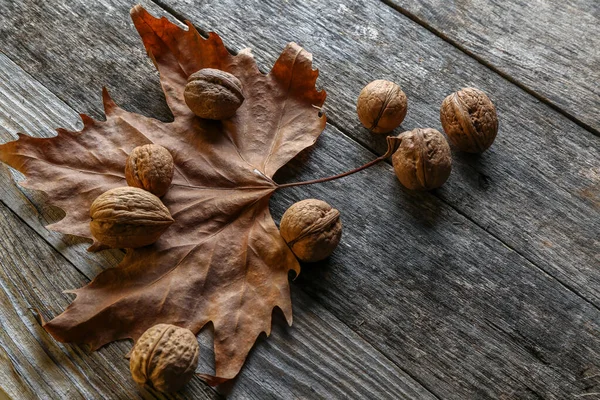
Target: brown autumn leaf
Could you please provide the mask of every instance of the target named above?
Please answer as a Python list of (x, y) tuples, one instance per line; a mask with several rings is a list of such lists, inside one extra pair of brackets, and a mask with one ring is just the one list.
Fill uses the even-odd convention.
[[(196, 333), (208, 322), (213, 322), (216, 377), (205, 376), (212, 385), (235, 377), (259, 334), (270, 333), (273, 308), (280, 307), (291, 325), (292, 313), (288, 276), (289, 269), (299, 273), (299, 264), (281, 237), (269, 213), (269, 197), (279, 186), (271, 179), (276, 171), (302, 150), (314, 143), (324, 128), (326, 118), (318, 112), (327, 95), (314, 87), (319, 72), (312, 69), (311, 55), (294, 43), (286, 47), (268, 75), (261, 74), (249, 50), (231, 56), (216, 33), (204, 40), (189, 22), (187, 31), (164, 19), (154, 18), (139, 5), (130, 14), (149, 54), (159, 71), (166, 99), (175, 119), (167, 123), (126, 111), (116, 106), (105, 90), (103, 94), (106, 121), (96, 121), (82, 114), (84, 128), (80, 133), (59, 129), (57, 138), (42, 139), (19, 135), (19, 140), (0, 146), (0, 160), (24, 173), (28, 179), (22, 186), (47, 192), (50, 202), (66, 211), (66, 217), (48, 228), (64, 233), (90, 238), (89, 209), (93, 200), (106, 190), (125, 185), (124, 168), (127, 155), (136, 146), (154, 142), (166, 147), (174, 157), (176, 171), (171, 188), (163, 200), (176, 221), (154, 245), (129, 251), (119, 266), (102, 272), (88, 286), (72, 291), (77, 297), (64, 312), (43, 326), (58, 341), (86, 343), (95, 349), (111, 341), (128, 338), (136, 340), (148, 328), (159, 323), (169, 323), (188, 328)], [(246, 99), (234, 118), (223, 122), (202, 120), (193, 115), (182, 98), (187, 76), (201, 68), (214, 68), (230, 72), (242, 81)]]

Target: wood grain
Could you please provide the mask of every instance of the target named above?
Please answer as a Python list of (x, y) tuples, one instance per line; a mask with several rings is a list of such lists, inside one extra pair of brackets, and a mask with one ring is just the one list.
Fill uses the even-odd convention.
[(371, 80), (382, 78), (393, 80), (402, 86), (408, 97), (408, 116), (396, 133), (420, 127), (433, 127), (440, 130), (439, 108), (446, 95), (465, 86), (478, 87), (488, 93), (497, 107), (500, 129), (495, 144), (480, 157), (453, 152), (453, 171), (448, 183), (433, 193), (464, 216), (595, 305), (600, 306), (600, 167), (600, 140), (596, 137), (423, 28), (384, 4), (376, 1), (346, 1), (334, 4), (316, 1), (294, 2), (265, 1), (247, 2), (245, 7), (236, 7), (233, 1), (205, 1), (200, 4), (187, 0), (160, 0), (205, 31), (213, 30), (222, 35), (233, 50), (250, 46), (265, 71), (288, 41), (297, 41), (314, 54), (315, 65), (320, 71), (319, 83), (328, 93), (325, 110), (330, 122), (355, 140), (379, 154), (385, 151), (385, 138), (370, 133), (360, 125), (355, 109), (356, 99), (362, 87)]
[[(445, 95), (464, 86), (479, 87), (488, 93), (498, 108), (500, 128), (497, 140), (488, 152), (478, 157), (454, 153), (453, 172), (449, 181), (435, 195), (533, 263), (596, 305), (600, 306), (600, 245), (598, 241), (600, 226), (600, 215), (600, 141), (595, 137), (471, 58), (381, 2), (352, 0), (334, 4), (314, 0), (302, 2), (247, 1), (242, 8), (233, 1), (205, 1), (178, 0), (167, 2), (175, 13), (196, 23), (200, 29), (218, 31), (234, 51), (250, 45), (264, 71), (272, 64), (287, 42), (295, 40), (315, 54), (315, 65), (321, 72), (319, 83), (328, 93), (325, 109), (330, 122), (360, 143), (380, 154), (384, 151), (385, 142), (382, 137), (374, 137), (361, 126), (355, 112), (355, 101), (362, 86), (376, 78), (392, 79), (402, 86), (409, 98), (408, 115), (398, 133), (405, 129), (428, 126), (440, 128), (439, 107)], [(0, 46), (20, 65), (75, 109), (99, 117), (101, 112), (99, 89), (106, 84), (119, 104), (126, 104), (130, 110), (165, 120), (171, 118), (159, 90), (157, 75), (143, 51), (136, 33), (125, 11), (132, 3), (108, 0), (88, 8), (75, 3), (61, 4), (23, 2), (6, 5), (13, 12), (0, 15)], [(128, 87), (117, 83), (132, 74), (147, 77)], [(35, 46), (30, 38), (43, 38), (45, 46)], [(165, 12), (150, 3), (144, 3), (156, 14)]]
[(543, 1), (520, 1), (476, 0), (472, 1), (398, 0), (383, 0), (387, 3), (489, 66), (533, 93), (540, 99), (554, 105), (570, 116), (600, 135), (600, 120), (596, 112), (600, 107), (600, 91), (596, 83), (600, 81), (600, 6), (596, 0)]
[[(293, 288), (294, 324), (291, 329), (277, 312), (271, 339), (260, 340), (235, 384), (221, 389), (231, 398), (291, 398), (312, 393), (325, 398), (338, 398), (347, 395), (358, 398), (398, 398), (436, 399), (435, 397), (299, 289)], [(46, 275), (48, 254), (62, 261), (56, 269), (64, 281), (38, 282), (27, 276), (18, 275), (21, 268), (16, 261), (13, 267), (2, 265), (4, 271), (10, 271), (11, 277), (0, 276), (0, 285), (10, 278), (21, 283), (11, 287), (11, 298), (0, 302), (13, 326), (4, 323), (6, 337), (0, 336), (0, 358), (2, 348), (13, 344), (24, 348), (23, 354), (14, 357), (14, 364), (23, 370), (16, 374), (0, 369), (0, 386), (13, 393), (25, 393), (20, 387), (23, 376), (27, 382), (39, 382), (43, 380), (33, 368), (48, 362), (35, 358), (38, 351), (33, 342), (43, 340), (46, 347), (59, 347), (68, 350), (73, 346), (56, 344), (33, 319), (34, 313), (26, 308), (39, 309), (46, 318), (56, 315), (68, 304), (68, 296), (61, 294), (62, 290), (80, 286), (94, 277), (101, 269), (115, 266), (123, 256), (119, 251), (86, 253), (89, 242), (47, 230), (44, 225), (61, 218), (63, 214), (47, 206), (43, 194), (19, 188), (12, 183), (10, 174), (4, 166), (0, 167), (0, 211), (8, 206), (19, 215), (20, 221), (6, 209), (7, 218), (0, 218), (0, 232), (14, 226), (18, 228), (11, 237), (15, 241), (24, 240), (22, 245), (0, 242), (6, 253), (23, 254), (22, 246), (28, 245), (27, 250), (40, 248), (26, 262), (37, 267), (30, 275)], [(26, 128), (38, 136), (49, 137), (58, 123), (73, 129), (81, 124), (77, 113), (67, 106), (0, 53), (0, 126), (1, 142), (14, 139), (16, 133)], [(95, 389), (106, 398), (135, 398), (140, 396), (128, 375), (127, 362), (123, 357), (129, 349), (129, 343), (114, 343), (99, 352), (114, 357), (106, 360), (106, 368), (117, 368), (121, 374), (105, 380), (105, 384)], [(96, 373), (83, 353), (74, 360), (69, 351), (54, 363), (57, 370), (64, 364), (71, 366), (64, 374), (71, 374), (76, 367), (82, 377)], [(67, 377), (47, 376), (44, 381), (47, 398), (77, 398), (78, 394), (61, 392), (60, 387)], [(213, 398), (217, 395), (197, 379), (179, 396), (183, 398)], [(200, 335), (202, 368), (206, 372), (212, 366), (211, 338), (208, 331)], [(30, 285), (36, 289), (34, 293), (29, 293), (21, 300), (18, 293)], [(110, 382), (125, 382), (123, 391), (116, 391)], [(20, 328), (23, 323), (35, 331), (35, 341), (28, 330)], [(15, 398), (34, 398), (27, 395), (15, 395)], [(46, 307), (47, 303), (58, 304), (52, 308)], [(95, 397), (87, 393), (82, 398)], [(10, 124), (3, 123), (9, 118)]]
[[(390, 165), (382, 164), (361, 174), (331, 183), (279, 192), (272, 202), (274, 215), (279, 217), (292, 202), (307, 198), (323, 199), (340, 210), (344, 227), (342, 243), (329, 261), (313, 266), (306, 266), (298, 279), (299, 285), (334, 314), (377, 348), (408, 371), (440, 398), (456, 399), (473, 398), (529, 398), (564, 399), (587, 393), (583, 376), (600, 361), (599, 310), (436, 198), (428, 194), (409, 193), (400, 187)], [(339, 132), (326, 131), (316, 148), (278, 176), (283, 181), (308, 179), (348, 168), (347, 164), (359, 165), (371, 157)]]
[[(518, 234), (523, 231), (516, 218), (505, 220), (504, 212), (514, 210), (521, 178), (528, 178), (524, 165), (537, 158), (550, 164), (554, 158), (563, 160), (561, 153), (579, 152), (569, 147), (571, 141), (593, 147), (588, 136), (567, 134), (563, 147), (549, 155), (543, 145), (543, 131), (531, 130), (529, 139), (508, 131), (493, 158), (485, 159), (485, 167), (496, 168), (504, 181), (493, 197), (475, 191), (475, 204), (449, 204), (432, 195), (410, 193), (401, 189), (387, 163), (339, 182), (279, 193), (271, 204), (277, 217), (294, 200), (318, 196), (340, 209), (345, 226), (343, 241), (331, 260), (305, 269), (296, 285), (326, 307), (361, 336), (441, 398), (570, 398), (589, 393), (589, 383), (585, 378), (599, 365), (598, 309), (574, 293), (461, 214), (476, 206), (492, 212)], [(337, 70), (326, 60), (322, 81), (336, 77), (337, 96), (330, 95), (332, 120), (348, 132), (354, 131), (343, 127), (342, 103), (354, 101), (339, 88), (361, 90), (355, 79), (366, 80), (364, 73), (348, 66), (360, 59), (364, 71), (383, 73), (409, 52), (427, 51), (429, 67), (421, 67), (423, 85), (449, 85), (467, 77), (491, 85), (503, 81), (436, 38), (417, 29), (393, 33), (424, 40), (406, 50), (391, 46), (388, 38), (379, 45), (387, 52), (369, 45), (372, 39), (361, 41), (362, 29), (347, 42), (333, 40), (345, 32), (335, 18), (319, 19), (327, 5), (306, 2), (308, 9), (295, 8), (303, 13), (284, 15), (299, 29), (293, 34), (311, 38), (320, 30), (330, 33), (330, 40), (322, 43), (349, 58), (336, 61)], [(305, 153), (278, 177), (284, 181), (320, 176), (349, 169), (375, 156), (330, 125), (314, 150)], [(60, 15), (64, 25), (81, 26), (81, 16), (103, 20), (105, 36), (90, 32), (94, 45), (101, 49), (102, 40), (123, 41), (122, 48), (127, 49), (130, 31), (117, 29), (126, 22), (122, 17), (113, 18), (127, 6), (121, 5), (107, 19), (93, 7), (70, 4), (75, 10)], [(505, 108), (532, 109), (531, 114), (511, 116), (511, 127), (518, 127), (540, 111), (539, 120), (569, 128), (574, 126), (507, 83), (499, 86)], [(267, 9), (253, 17), (250, 6), (246, 11), (247, 25), (259, 27), (244, 33), (258, 42), (254, 48), (273, 59), (282, 47), (273, 35), (267, 40), (258, 38), (278, 32), (273, 24), (282, 12), (277, 4), (263, 3), (274, 9), (272, 16)], [(134, 98), (131, 108), (147, 102), (145, 110), (160, 110), (164, 105), (145, 90), (146, 63), (137, 70), (132, 69), (114, 81), (120, 96)], [(328, 12), (352, 12), (340, 21), (351, 24), (358, 18), (372, 18), (373, 29), (381, 22), (397, 22), (398, 30), (410, 25), (406, 19), (370, 3), (361, 3), (371, 14), (341, 7)], [(69, 70), (68, 45), (61, 51), (59, 35), (46, 25), (49, 43), (53, 43), (65, 70)], [(564, 181), (549, 179), (542, 168), (543, 186), (534, 181), (526, 183), (548, 191), (547, 196), (559, 194)], [(99, 82), (108, 77), (95, 74), (93, 68), (72, 74), (80, 82)], [(441, 60), (456, 69), (447, 82), (431, 65)], [(415, 112), (432, 117), (435, 106), (417, 102)], [(526, 154), (516, 150), (530, 142), (540, 150), (521, 161)], [(533, 189), (523, 204), (533, 207), (540, 198)], [(572, 273), (572, 261), (563, 258), (557, 261), (549, 260)], [(33, 74), (51, 88), (53, 84), (43, 70)], [(114, 57), (137, 57), (130, 49), (119, 51)], [(234, 6), (221, 15), (223, 26), (228, 26), (225, 15), (236, 15)], [(462, 161), (467, 172), (478, 169), (470, 159)], [(71, 107), (82, 99), (61, 94)], [(591, 164), (583, 145), (583, 157), (574, 163)], [(477, 176), (473, 171), (450, 183)], [(567, 248), (577, 257), (581, 249), (575, 246)], [(368, 143), (370, 137), (362, 130), (362, 141)], [(96, 95), (82, 98), (91, 105)], [(69, 46), (81, 47), (82, 38)], [(313, 397), (315, 392), (302, 392), (302, 396)], [(563, 178), (562, 170), (549, 172)], [(278, 51), (265, 46), (273, 41)], [(460, 192), (460, 185), (455, 182), (451, 188)], [(324, 57), (336, 57), (330, 50)], [(301, 15), (309, 15), (310, 25)]]
[[(17, 132), (26, 132), (31, 135), (41, 137), (50, 137), (56, 135), (55, 129), (59, 127), (74, 130), (82, 129), (82, 125), (78, 114), (61, 101), (53, 94), (0, 52), (0, 115), (0, 139), (4, 142), (17, 139)], [(7, 206), (16, 211), (25, 222), (48, 241), (54, 248), (59, 248), (62, 254), (77, 265), (81, 265), (82, 271), (89, 279), (105, 268), (115, 266), (122, 257), (122, 251), (106, 251), (101, 255), (87, 252), (89, 241), (47, 230), (44, 226), (61, 219), (65, 215), (63, 211), (47, 204), (45, 193), (17, 188), (12, 182), (11, 177), (18, 182), (24, 180), (24, 176), (12, 168), (9, 173), (0, 174), (0, 189), (2, 200)]]
[[(0, 334), (0, 357), (3, 361), (0, 370), (0, 385), (5, 392), (14, 399), (90, 399), (100, 397), (110, 399), (153, 399), (166, 397), (138, 387), (129, 377), (128, 362), (124, 357), (130, 345), (124, 342), (111, 344), (92, 354), (77, 346), (67, 346), (57, 343), (44, 331), (36, 317), (38, 311), (46, 318), (59, 312), (70, 303), (69, 296), (60, 292), (59, 288), (72, 288), (80, 286), (88, 280), (67, 261), (46, 244), (42, 238), (19, 220), (4, 204), (0, 204), (0, 257), (2, 264), (0, 271), (0, 320), (2, 327)], [(219, 398), (215, 393), (199, 382), (189, 386), (187, 394), (203, 399)], [(183, 398), (178, 395), (168, 398)]]
[[(171, 113), (163, 102), (153, 102), (151, 106), (147, 99), (164, 98), (158, 82), (158, 74), (149, 59), (131, 21), (128, 10), (138, 2), (156, 10), (149, 1), (107, 0), (96, 2), (92, 5), (54, 1), (42, 2), (31, 1), (19, 2), (3, 0), (0, 15), (0, 50), (60, 98), (69, 100), (69, 104), (77, 111), (100, 117), (102, 108), (101, 88), (106, 85), (119, 104), (130, 104), (149, 116), (169, 118)], [(137, 82), (138, 93), (127, 93), (116, 90), (122, 76), (133, 70), (142, 73), (145, 78)], [(75, 77), (85, 77), (83, 82)], [(69, 70), (64, 69), (68, 64)]]

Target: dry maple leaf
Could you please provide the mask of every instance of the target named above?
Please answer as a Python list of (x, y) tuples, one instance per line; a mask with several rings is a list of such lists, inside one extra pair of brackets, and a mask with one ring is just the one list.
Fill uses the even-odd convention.
[[(124, 170), (126, 157), (134, 147), (149, 143), (161, 144), (172, 153), (177, 167), (172, 186), (163, 201), (176, 221), (155, 245), (128, 251), (119, 267), (102, 272), (86, 287), (72, 291), (78, 296), (64, 312), (44, 325), (58, 341), (88, 343), (95, 349), (111, 341), (127, 338), (137, 339), (147, 328), (159, 323), (172, 323), (197, 332), (210, 320), (214, 324), (216, 375), (224, 379), (234, 378), (260, 332), (270, 333), (272, 309), (278, 306), (291, 324), (292, 313), (288, 279), (288, 270), (300, 271), (299, 264), (281, 237), (269, 213), (269, 197), (278, 186), (270, 179), (276, 171), (303, 149), (313, 144), (325, 126), (325, 117), (318, 114), (326, 95), (314, 89), (318, 72), (311, 68), (311, 55), (295, 44), (288, 44), (268, 75), (260, 73), (249, 50), (232, 56), (215, 33), (204, 40), (189, 22), (187, 31), (166, 20), (154, 18), (139, 6), (132, 9), (132, 19), (159, 71), (162, 85), (175, 121), (166, 123), (121, 110), (104, 91), (105, 122), (96, 121), (82, 114), (84, 128), (80, 133), (61, 130), (56, 138), (40, 139), (21, 135), (18, 141), (7, 143), (0, 148), (0, 159), (27, 175), (26, 187), (47, 192), (51, 203), (66, 211), (66, 217), (49, 228), (65, 233), (91, 238), (89, 208), (95, 197), (110, 189), (125, 185)], [(223, 122), (202, 120), (194, 116), (183, 101), (183, 92), (188, 75), (202, 68), (215, 68), (232, 73), (242, 81), (246, 99), (234, 118)]]
[[(28, 179), (22, 186), (47, 192), (50, 203), (66, 211), (66, 217), (48, 228), (64, 233), (91, 238), (89, 208), (94, 199), (107, 190), (126, 185), (124, 170), (126, 158), (134, 147), (157, 142), (173, 154), (176, 170), (171, 188), (162, 199), (176, 221), (154, 245), (128, 251), (118, 267), (105, 270), (86, 286), (72, 291), (77, 297), (64, 312), (43, 326), (58, 341), (85, 343), (96, 349), (109, 342), (127, 338), (138, 339), (145, 330), (158, 323), (171, 323), (198, 332), (209, 322), (213, 322), (216, 376), (202, 375), (210, 384), (217, 384), (236, 376), (260, 332), (270, 333), (273, 308), (279, 307), (291, 325), (292, 313), (288, 275), (289, 270), (300, 271), (298, 262), (281, 237), (269, 211), (269, 198), (276, 189), (292, 185), (278, 185), (271, 179), (275, 172), (302, 150), (313, 144), (325, 127), (326, 118), (318, 112), (327, 95), (314, 87), (319, 72), (312, 69), (311, 55), (292, 42), (286, 47), (268, 75), (262, 75), (248, 49), (232, 56), (215, 33), (204, 39), (189, 22), (187, 31), (164, 19), (154, 18), (139, 5), (130, 14), (150, 56), (157, 66), (167, 102), (175, 119), (167, 123), (125, 111), (114, 104), (105, 89), (103, 93), (106, 121), (96, 121), (82, 114), (84, 127), (80, 133), (59, 129), (56, 138), (43, 139), (20, 135), (18, 140), (0, 146), (0, 160), (24, 173)], [(230, 72), (242, 81), (246, 99), (234, 118), (224, 121), (203, 120), (194, 116), (184, 102), (183, 93), (188, 75), (202, 68), (214, 68)], [(390, 150), (382, 157), (352, 172), (356, 172), (390, 155), (395, 145), (390, 137)]]

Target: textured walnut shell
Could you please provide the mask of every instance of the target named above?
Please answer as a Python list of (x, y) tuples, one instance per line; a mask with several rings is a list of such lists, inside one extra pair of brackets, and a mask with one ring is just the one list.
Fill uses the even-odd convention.
[(158, 324), (149, 329), (140, 337), (131, 351), (130, 360), (130, 370), (134, 381), (141, 385), (147, 384), (162, 392), (174, 392), (182, 388), (193, 377), (198, 363), (199, 347), (195, 336), (190, 330), (167, 324)]
[(406, 187), (413, 190), (430, 190), (441, 186), (449, 177), (451, 170), (451, 152), (448, 143), (444, 137), (439, 131), (429, 128), (419, 128), (402, 133), (399, 137), (401, 141), (400, 145), (392, 157), (393, 164), (396, 175), (402, 184)]
[(186, 103), (192, 112), (199, 117), (207, 119), (220, 120), (231, 118), (244, 101), (244, 97), (242, 91), (242, 85), (238, 78), (231, 74), (217, 69), (206, 68), (198, 71), (190, 75), (187, 82), (184, 93), (184, 98)]
[(357, 103), (357, 110), (358, 116), (361, 122), (366, 128), (375, 133), (386, 133), (391, 131), (400, 125), (406, 116), (407, 110), (407, 98), (405, 94), (398, 85), (392, 82), (384, 80), (375, 80), (363, 88), (359, 95)]
[(280, 227), (281, 235), (298, 259), (305, 262), (314, 262), (322, 260), (330, 256), (339, 243), (342, 233), (342, 227), (339, 211), (333, 208), (325, 202), (317, 199), (308, 199), (296, 203), (287, 209), (281, 220)]
[(484, 92), (475, 88), (465, 88), (457, 92), (453, 93), (445, 98), (442, 104), (440, 112), (440, 118), (443, 128), (452, 144), (458, 149), (465, 152), (474, 153), (481, 153), (490, 147), (496, 137), (498, 129), (498, 122), (496, 110), (492, 102)]
[(146, 190), (161, 198), (167, 191), (170, 186), (173, 177), (174, 169), (174, 164), (173, 159), (169, 151), (160, 145), (152, 144), (135, 147), (130, 154), (126, 162), (125, 175), (128, 185)]
[(90, 224), (91, 232), (95, 239), (106, 246), (113, 248), (135, 248), (145, 246), (156, 242), (160, 236), (174, 221), (168, 210), (156, 196), (145, 190), (133, 187), (119, 187), (106, 192), (95, 199), (90, 208), (90, 216), (92, 220)]

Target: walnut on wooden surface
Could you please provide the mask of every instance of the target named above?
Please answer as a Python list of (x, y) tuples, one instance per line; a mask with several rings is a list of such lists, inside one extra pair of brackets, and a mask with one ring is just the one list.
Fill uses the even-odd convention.
[(482, 153), (490, 147), (496, 137), (498, 129), (498, 122), (496, 110), (492, 102), (484, 92), (475, 88), (465, 88), (448, 96), (443, 100), (440, 112), (440, 118), (443, 128), (452, 144), (458, 149), (465, 152), (474, 153)]
[(146, 190), (155, 195), (161, 198), (166, 193), (170, 186), (173, 177), (174, 169), (174, 164), (172, 156), (168, 150), (162, 146), (154, 144), (147, 144), (133, 149), (126, 162), (125, 175), (128, 185)]
[(407, 110), (407, 98), (405, 94), (398, 85), (392, 82), (384, 80), (375, 80), (364, 87), (359, 95), (357, 103), (357, 110), (358, 116), (362, 124), (373, 133), (386, 133), (391, 131), (400, 125), (406, 116)]
[(130, 370), (134, 381), (141, 385), (147, 384), (164, 393), (174, 392), (180, 389), (191, 380), (198, 364), (199, 348), (195, 335), (188, 329), (166, 324), (158, 324), (145, 331), (136, 343), (131, 352), (130, 359)]
[(315, 199), (308, 199), (297, 202), (288, 208), (281, 219), (280, 230), (282, 236), (298, 259), (305, 262), (314, 262), (322, 260), (330, 256), (339, 243), (342, 233), (342, 225), (339, 211), (323, 201)]
[(215, 120), (221, 120), (233, 117), (244, 100), (241, 81), (232, 74), (220, 70), (209, 68), (204, 68), (190, 75), (187, 82), (184, 93), (184, 98), (187, 105), (194, 114), (201, 118)]
[(401, 140), (400, 145), (392, 157), (393, 164), (396, 175), (401, 183), (406, 187), (413, 190), (430, 190), (441, 186), (449, 178), (452, 162), (450, 148), (445, 138), (439, 131), (429, 128), (418, 128), (411, 131), (405, 132), (398, 136)]
[(158, 197), (147, 191), (134, 187), (119, 187), (105, 192), (95, 199), (90, 208), (90, 216), (92, 220), (90, 224), (91, 233), (95, 240), (110, 248), (135, 248), (145, 246), (156, 242), (160, 236), (174, 221), (169, 212)]

